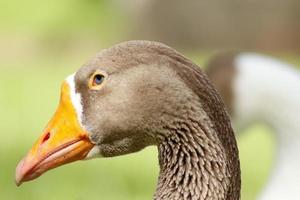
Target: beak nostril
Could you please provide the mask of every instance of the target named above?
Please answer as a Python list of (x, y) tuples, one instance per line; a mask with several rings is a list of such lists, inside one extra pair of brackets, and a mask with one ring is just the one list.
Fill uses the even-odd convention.
[(47, 132), (47, 133), (44, 137), (42, 141), (42, 143), (46, 142), (50, 137), (50, 132)]

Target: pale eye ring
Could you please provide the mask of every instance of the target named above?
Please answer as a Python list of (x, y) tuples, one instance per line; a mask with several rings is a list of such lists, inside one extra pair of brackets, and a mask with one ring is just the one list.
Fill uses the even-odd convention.
[(97, 71), (91, 76), (89, 83), (89, 88), (93, 90), (100, 90), (102, 87), (107, 78), (107, 77), (106, 73), (101, 72)]

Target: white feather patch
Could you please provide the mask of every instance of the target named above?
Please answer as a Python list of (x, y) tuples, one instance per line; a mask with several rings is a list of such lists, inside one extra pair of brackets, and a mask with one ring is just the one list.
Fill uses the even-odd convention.
[(76, 92), (75, 81), (75, 73), (71, 75), (69, 75), (66, 79), (66, 80), (70, 88), (70, 96), (71, 100), (76, 112), (78, 120), (81, 126), (82, 127), (83, 127), (82, 123), (82, 119), (83, 107), (81, 101), (81, 94)]
[(102, 157), (100, 150), (98, 147), (99, 146), (94, 146), (89, 152), (85, 158), (86, 160), (95, 158), (99, 158)]
[[(66, 82), (67, 82), (70, 88), (70, 95), (71, 101), (76, 112), (77, 116), (79, 122), (81, 127), (84, 128), (82, 122), (83, 107), (82, 105), (81, 98), (81, 94), (76, 92), (75, 79), (75, 73), (71, 75), (70, 75), (66, 78)], [(95, 145), (90, 151), (87, 155), (85, 159), (90, 159), (98, 157), (102, 157), (100, 152), (99, 148)]]

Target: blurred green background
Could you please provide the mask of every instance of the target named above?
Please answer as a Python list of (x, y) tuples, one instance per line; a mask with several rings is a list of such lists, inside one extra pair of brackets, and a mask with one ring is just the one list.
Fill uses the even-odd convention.
[[(145, 4), (134, 5), (130, 0), (127, 5), (122, 1), (72, 0), (57, 0), (47, 1), (29, 0), (25, 1), (9, 0), (0, 1), (0, 137), (0, 199), (52, 200), (111, 199), (134, 200), (151, 199), (155, 190), (158, 173), (157, 153), (155, 148), (151, 147), (135, 154), (109, 159), (98, 159), (70, 164), (50, 171), (38, 179), (18, 187), (14, 185), (14, 173), (16, 165), (37, 138), (54, 112), (58, 102), (60, 85), (63, 79), (77, 69), (98, 51), (124, 40), (135, 39), (153, 39), (161, 41), (175, 47), (201, 66), (216, 49), (233, 48), (249, 48), (253, 50), (267, 50), (256, 46), (248, 46), (243, 43), (233, 42), (234, 45), (210, 45), (206, 43), (204, 47), (184, 45), (184, 37), (177, 40), (165, 40), (157, 34), (147, 35), (143, 29), (140, 33), (140, 22), (148, 19), (146, 13), (155, 13), (154, 6), (147, 6), (150, 0)], [(272, 135), (272, 131), (262, 124), (255, 124), (239, 136), (238, 140), (241, 158), (243, 183), (242, 194), (242, 200), (253, 200), (266, 180), (273, 160), (276, 143)], [(296, 58), (295, 53), (284, 48), (267, 49), (269, 53), (300, 66), (300, 60)], [(152, 22), (144, 25), (158, 29)], [(181, 27), (180, 20), (176, 26)], [(179, 13), (187, 11), (179, 10)]]

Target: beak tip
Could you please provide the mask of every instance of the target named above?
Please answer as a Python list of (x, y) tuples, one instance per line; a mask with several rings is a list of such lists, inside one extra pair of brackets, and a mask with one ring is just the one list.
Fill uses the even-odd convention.
[(18, 187), (22, 184), (23, 180), (22, 182), (23, 176), (21, 176), (17, 173), (19, 172), (16, 172), (15, 181), (16, 186), (18, 186)]
[(15, 183), (17, 187), (21, 186), (22, 182), (22, 181), (15, 179)]
[(19, 163), (16, 168), (15, 177), (15, 183), (18, 187), (19, 186), (22, 184), (24, 176), (24, 173), (21, 172), (23, 172), (24, 160), (23, 158)]

